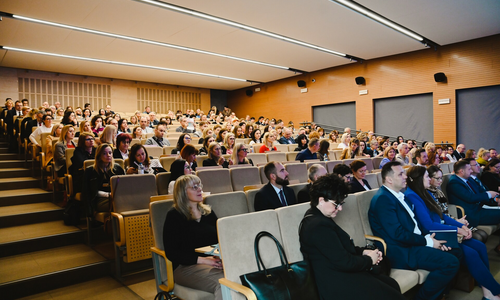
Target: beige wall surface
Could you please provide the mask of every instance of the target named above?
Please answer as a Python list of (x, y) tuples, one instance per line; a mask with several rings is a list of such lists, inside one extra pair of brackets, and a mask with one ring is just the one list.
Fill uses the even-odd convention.
[[(228, 104), (239, 116), (247, 114), (257, 117), (261, 115), (298, 123), (307, 120), (312, 121), (312, 106), (356, 101), (356, 128), (366, 130), (374, 130), (374, 118), (373, 99), (428, 93), (432, 93), (434, 102), (434, 141), (447, 141), (456, 143), (456, 90), (500, 84), (500, 35), (488, 37), (440, 47), (436, 50), (428, 49), (366, 61), (314, 72), (256, 86), (262, 90), (254, 93), (250, 98), (244, 93), (248, 88), (230, 92), (228, 96)], [(433, 75), (439, 72), (445, 73), (448, 79), (448, 83), (435, 83)], [(301, 93), (297, 84), (298, 79), (306, 81), (308, 93)], [(362, 75), (366, 80), (366, 86), (357, 86), (354, 79)], [(438, 99), (450, 98), (451, 103), (446, 105), (438, 105)], [(368, 95), (359, 95), (359, 90), (368, 90)], [(395, 124), (395, 126), (404, 126), (404, 124)]]
[[(210, 90), (208, 89), (176, 86), (161, 84), (102, 78), (74, 75), (29, 70), (0, 67), (0, 99), (2, 106), (4, 99), (11, 97), (14, 101), (20, 99), (23, 95), (30, 100), (30, 106), (40, 105), (43, 101), (47, 101), (51, 104), (56, 101), (60, 101), (62, 105), (83, 106), (87, 102), (91, 103), (94, 111), (110, 103), (114, 111), (133, 112), (138, 109), (143, 110), (145, 105), (154, 104), (156, 108), (165, 109), (159, 113), (166, 113), (168, 109), (195, 109), (199, 108), (206, 112), (210, 110)], [(139, 99), (138, 89), (147, 90), (147, 98)], [(168, 101), (158, 96), (161, 93), (169, 96)], [(161, 103), (170, 101), (172, 103)]]

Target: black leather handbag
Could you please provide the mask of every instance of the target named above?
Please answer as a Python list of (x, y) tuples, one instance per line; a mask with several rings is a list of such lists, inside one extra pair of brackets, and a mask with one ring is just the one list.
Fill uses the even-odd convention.
[[(262, 300), (305, 300), (303, 299), (314, 300), (319, 299), (316, 284), (312, 275), (312, 271), (307, 261), (301, 261), (291, 264), (289, 264), (285, 253), (282, 246), (276, 238), (268, 232), (264, 231), (257, 234), (254, 244), (254, 248), (257, 264), (259, 271), (239, 276), (243, 285), (250, 288), (256, 295), (257, 299)], [(265, 236), (271, 238), (277, 246), (281, 262), (281, 266), (268, 269), (265, 267), (260, 256), (258, 244), (260, 239)]]

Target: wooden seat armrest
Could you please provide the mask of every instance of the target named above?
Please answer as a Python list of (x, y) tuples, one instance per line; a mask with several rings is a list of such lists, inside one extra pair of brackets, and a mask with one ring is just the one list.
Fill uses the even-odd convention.
[(151, 247), (152, 252), (157, 254), (158, 255), (163, 257), (166, 263), (167, 279), (167, 292), (168, 292), (172, 291), (174, 287), (174, 283), (173, 270), (172, 262), (166, 258), (165, 252), (155, 247)]
[(249, 288), (237, 283), (231, 281), (225, 278), (222, 278), (218, 280), (220, 284), (225, 286), (232, 290), (233, 290), (242, 294), (246, 297), (247, 300), (257, 300), (257, 298), (254, 292)]
[(456, 205), (456, 209), (461, 211), (461, 215), (462, 217), (465, 216), (465, 212), (464, 208), (458, 205)]
[(40, 169), (43, 170), (45, 163), (45, 154), (44, 152), (40, 152)]
[(365, 235), (365, 238), (369, 240), (374, 240), (379, 242), (382, 243), (384, 249), (383, 250), (384, 256), (387, 252), (387, 245), (385, 241), (381, 238), (376, 236), (369, 235)]
[(66, 191), (68, 196), (73, 196), (73, 182), (72, 175), (68, 174), (66, 174), (66, 185), (67, 189)]
[(125, 245), (125, 235), (124, 220), (122, 215), (114, 212), (111, 212), (111, 216), (112, 220), (114, 217), (118, 222), (118, 228), (119, 236), (117, 237), (117, 241), (115, 242), (118, 247), (121, 247)]

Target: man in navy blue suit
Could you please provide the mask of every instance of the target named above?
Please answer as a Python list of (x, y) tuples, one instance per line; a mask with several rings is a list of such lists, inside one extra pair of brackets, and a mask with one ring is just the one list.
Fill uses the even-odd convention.
[(462, 255), (460, 248), (451, 249), (443, 245), (445, 241), (437, 240), (418, 224), (414, 216), (413, 207), (400, 190), (406, 187), (406, 176), (400, 162), (388, 162), (382, 169), (383, 185), (372, 199), (369, 211), (369, 221), (374, 234), (384, 239), (387, 245), (387, 256), (393, 268), (414, 270), (421, 269), (431, 272), (416, 295), (415, 299), (430, 300), (439, 298), (445, 291), (449, 283), (455, 275), (459, 268)]
[(280, 138), (279, 141), (280, 144), (294, 144), (295, 142), (295, 141), (292, 137), (292, 130), (289, 128), (285, 128), (283, 131), (283, 137)]
[[(483, 188), (481, 188), (479, 182), (478, 182), (471, 178), (472, 169), (471, 166), (472, 161), (469, 161), (464, 159), (454, 164), (454, 175), (451, 176), (446, 188), (450, 203), (458, 205), (463, 207), (468, 220), (471, 226), (476, 227), (479, 225), (495, 225), (500, 223), (500, 209), (484, 209), (483, 204), (497, 204), (498, 198), (498, 192), (492, 191), (487, 191)], [(477, 164), (475, 160), (473, 164)]]

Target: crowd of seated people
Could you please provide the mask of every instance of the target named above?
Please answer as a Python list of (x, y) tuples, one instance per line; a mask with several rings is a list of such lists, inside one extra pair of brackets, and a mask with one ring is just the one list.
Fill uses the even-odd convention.
[[(263, 144), (258, 152), (277, 151), (276, 144), (297, 144), (297, 160), (303, 162), (311, 159), (322, 160), (327, 157), (332, 144), (338, 144), (336, 149), (343, 149), (340, 159), (355, 159), (350, 165), (337, 164), (333, 172), (347, 183), (345, 193), (353, 193), (372, 190), (366, 178), (367, 170), (366, 161), (356, 159), (383, 156), (380, 166), (385, 186), (384, 193), (376, 196), (376, 202), (387, 203), (401, 197), (400, 190), (409, 185), (411, 189), (403, 197), (413, 198), (414, 205), (421, 204), (414, 217), (415, 222), (423, 223), (430, 219), (431, 223), (419, 233), (412, 231), (416, 244), (408, 244), (417, 257), (421, 247), (426, 247), (430, 250), (452, 253), (440, 241), (425, 233), (440, 221), (435, 217), (447, 214), (442, 201), (446, 201), (439, 189), (443, 172), (434, 170), (443, 162), (467, 162), (482, 171), (468, 174), (461, 169), (455, 170), (455, 176), (465, 181), (478, 179), (478, 184), (471, 189), (474, 194), (481, 194), (481, 201), (475, 206), (494, 205), (496, 196), (500, 190), (500, 161), (495, 149), (467, 150), (462, 143), (456, 147), (436, 145), (430, 142), (418, 147), (416, 141), (399, 136), (395, 139), (366, 132), (352, 135), (347, 129), (341, 135), (337, 130), (326, 134), (323, 128), (313, 125), (298, 129), (284, 126), (281, 120), (259, 118), (259, 122), (253, 122), (252, 118), (238, 119), (232, 111), (227, 116), (211, 110), (206, 116), (202, 111), (176, 112), (156, 120), (156, 113), (147, 110), (143, 113), (139, 112), (127, 119), (112, 112), (111, 106), (101, 110), (94, 116), (89, 108), (77, 111), (69, 107), (65, 110), (60, 122), (53, 125), (53, 114), (44, 109), (36, 110), (24, 109), (25, 127), (36, 128), (27, 136), (34, 146), (46, 145), (45, 152), (50, 153), (48, 145), (55, 143), (54, 166), (59, 176), (64, 176), (66, 169), (65, 149), (75, 148), (72, 158), (72, 166), (69, 171), (76, 183), (75, 190), (80, 191), (93, 211), (109, 211), (109, 178), (115, 175), (134, 174), (156, 174), (155, 168), (163, 168), (158, 159), (151, 158), (143, 144), (130, 145), (133, 138), (145, 140), (146, 145), (159, 146), (169, 146), (169, 141), (165, 137), (169, 129), (176, 128), (180, 133), (176, 147), (172, 151), (172, 155), (178, 155), (170, 167), (171, 177), (168, 190), (177, 199), (176, 185), (197, 170), (196, 155), (208, 155), (202, 166), (221, 166), (225, 168), (233, 164), (255, 165), (247, 156), (254, 144)], [(439, 256), (450, 263), (450, 269), (442, 270), (435, 266), (429, 267), (430, 274), (441, 274), (440, 284), (448, 279), (455, 270), (455, 260), (464, 256), (469, 269), (474, 266), (480, 270), (473, 275), (481, 285), (486, 299), (497, 299), (499, 292), (497, 284), (488, 271), (488, 261), (484, 259), (483, 248), (473, 241), (485, 240), (485, 234), (475, 227), (484, 223), (499, 224), (500, 220), (498, 216), (478, 217), (471, 206), (465, 210), (468, 217), (453, 221), (443, 217), (445, 226), (455, 226), (466, 242), (460, 248), (462, 252), (454, 253), (449, 256)], [(269, 181), (256, 195), (255, 210), (261, 210), (307, 202), (317, 198), (317, 194), (311, 193), (316, 182), (328, 172), (322, 165), (314, 165), (308, 170), (309, 185), (296, 197), (288, 186), (288, 173), (280, 162), (272, 162), (265, 166), (265, 174)], [(334, 218), (332, 211), (340, 212), (343, 196), (337, 194), (330, 204), (319, 198), (312, 205), (319, 211), (318, 217)], [(374, 231), (396, 243), (406, 243), (386, 232), (385, 215), (374, 205), (372, 212)], [(396, 252), (387, 252), (387, 259), (394, 264), (410, 270), (423, 267), (398, 260)], [(423, 299), (430, 299), (442, 293), (445, 289), (430, 288), (424, 285), (418, 295)], [(448, 184), (450, 203), (460, 203), (460, 198)], [(401, 227), (409, 224), (403, 210), (397, 217)], [(125, 171), (113, 159), (128, 159), (129, 164)], [(184, 275), (181, 271), (175, 281), (189, 280), (189, 273), (186, 269)], [(373, 261), (366, 258), (372, 256), (361, 253), (360, 257), (366, 261), (366, 267), (372, 266)], [(397, 172), (403, 167), (409, 167), (408, 179)], [(85, 170), (83, 162), (94, 158), (94, 165)], [(202, 147), (198, 150), (190, 140), (196, 136)], [(211, 259), (209, 269), (218, 268), (220, 262)], [(73, 142), (75, 129), (79, 129), (77, 146)], [(174, 252), (172, 261), (184, 266)], [(304, 241), (308, 247), (317, 247), (312, 240)], [(41, 139), (42, 133), (50, 133), (44, 144)], [(207, 290), (218, 294), (217, 287), (211, 286)], [(340, 188), (340, 181), (334, 184), (327, 189)], [(389, 288), (383, 291), (390, 294), (398, 290)], [(197, 180), (193, 177), (185, 186), (189, 186)], [(247, 139), (244, 143), (236, 142), (236, 138)], [(9, 103), (10, 110), (16, 110), (14, 103)], [(172, 124), (172, 120), (177, 120), (181, 126)], [(200, 264), (192, 261), (185, 266)], [(380, 259), (378, 255), (373, 255), (376, 262)], [(325, 206), (332, 204), (331, 208), (323, 210)], [(200, 192), (201, 183), (197, 187), (196, 192)], [(191, 205), (192, 200), (188, 197), (187, 204)], [(429, 190), (423, 195), (421, 190)], [(1, 114), (7, 117), (8, 111)], [(130, 131), (129, 126), (136, 126)], [(386, 218), (392, 220), (394, 216)]]

